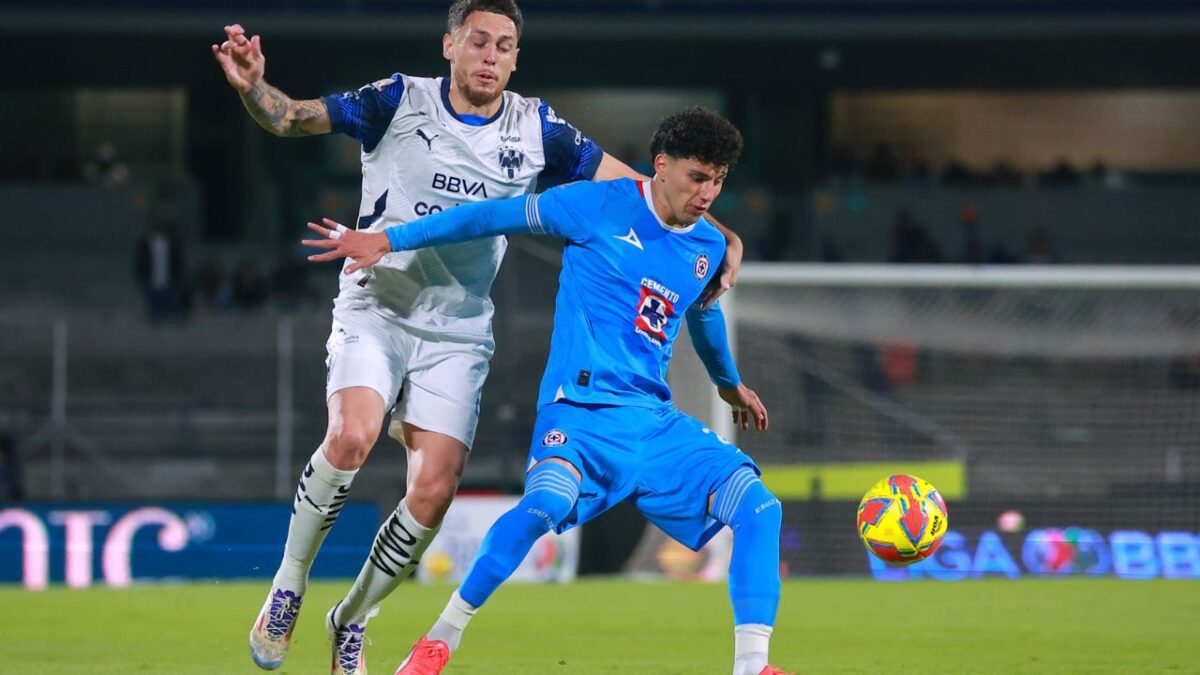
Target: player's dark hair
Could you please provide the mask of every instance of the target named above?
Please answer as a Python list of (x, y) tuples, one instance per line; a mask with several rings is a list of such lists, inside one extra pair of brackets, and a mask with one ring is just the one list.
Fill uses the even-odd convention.
[(518, 39), (523, 31), (523, 20), (521, 12), (514, 0), (456, 0), (450, 7), (448, 15), (448, 32), (452, 34), (463, 25), (470, 14), (477, 11), (499, 14), (510, 18), (514, 23)]
[(735, 126), (720, 114), (710, 108), (696, 105), (668, 116), (661, 121), (651, 140), (650, 150), (652, 159), (661, 153), (680, 159), (689, 158), (716, 166), (730, 168), (739, 160), (743, 147), (742, 136)]

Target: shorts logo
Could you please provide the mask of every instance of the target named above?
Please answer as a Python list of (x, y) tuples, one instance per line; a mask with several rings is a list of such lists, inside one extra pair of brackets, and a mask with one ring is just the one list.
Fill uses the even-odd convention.
[(702, 253), (696, 259), (694, 267), (694, 272), (697, 279), (701, 280), (705, 278), (709, 272), (710, 262), (708, 256)]
[(542, 445), (545, 447), (553, 447), (565, 445), (568, 441), (568, 437), (566, 433), (559, 429), (551, 429), (542, 437)]

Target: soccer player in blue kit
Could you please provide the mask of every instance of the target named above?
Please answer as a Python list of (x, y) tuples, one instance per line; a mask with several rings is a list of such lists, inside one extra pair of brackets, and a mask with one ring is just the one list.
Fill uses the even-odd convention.
[(734, 675), (782, 675), (768, 663), (768, 647), (780, 594), (779, 563), (780, 502), (762, 484), (754, 461), (699, 422), (675, 409), (664, 377), (683, 313), (697, 351), (740, 428), (767, 429), (767, 411), (755, 393), (742, 383), (730, 351), (719, 303), (703, 311), (698, 300), (724, 253), (724, 237), (704, 216), (742, 150), (741, 135), (731, 123), (711, 110), (696, 106), (663, 119), (651, 142), (655, 173), (653, 180), (577, 183), (532, 196), (466, 205), (375, 233), (356, 232), (327, 220), (332, 229), (310, 223), (310, 228), (327, 238), (303, 243), (328, 250), (309, 259), (316, 261), (351, 258), (347, 273), (372, 265), (385, 254), (503, 234), (547, 234), (566, 238), (550, 355), (541, 385), (524, 497), (492, 526), (463, 582), (427, 635), (418, 641), (396, 675), (428, 675), (443, 672), (468, 622), (547, 530), (561, 532), (584, 523), (630, 497), (645, 516), (679, 542), (697, 551), (725, 525), (733, 530), (734, 545), (728, 580), (735, 622)]

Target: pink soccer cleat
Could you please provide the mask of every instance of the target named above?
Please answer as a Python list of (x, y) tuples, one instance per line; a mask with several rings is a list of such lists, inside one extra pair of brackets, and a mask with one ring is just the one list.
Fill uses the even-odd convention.
[(408, 655), (396, 670), (394, 675), (440, 675), (450, 659), (451, 654), (449, 646), (442, 640), (430, 640), (423, 636), (414, 646)]
[(775, 668), (767, 664), (762, 671), (760, 671), (759, 675), (796, 675), (793, 673), (789, 673), (785, 671)]

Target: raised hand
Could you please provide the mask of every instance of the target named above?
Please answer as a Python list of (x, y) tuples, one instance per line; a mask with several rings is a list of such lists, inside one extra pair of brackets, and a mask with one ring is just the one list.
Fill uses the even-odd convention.
[(311, 248), (326, 249), (325, 253), (310, 255), (307, 260), (314, 262), (332, 261), (341, 258), (348, 258), (355, 261), (343, 271), (349, 274), (377, 263), (387, 253), (391, 252), (391, 245), (385, 232), (368, 233), (352, 230), (328, 218), (322, 218), (327, 228), (311, 222), (307, 223), (308, 228), (325, 238), (314, 240), (305, 239), (300, 243)]
[(244, 28), (239, 24), (225, 26), (226, 40), (220, 45), (210, 45), (214, 56), (222, 68), (230, 85), (240, 93), (247, 93), (257, 84), (262, 81), (265, 69), (265, 57), (262, 52), (260, 35), (247, 38)]
[(732, 407), (731, 413), (735, 425), (742, 430), (747, 430), (751, 428), (751, 422), (755, 431), (765, 431), (768, 427), (768, 417), (766, 408), (755, 392), (741, 383), (735, 388), (718, 388), (719, 396)]

